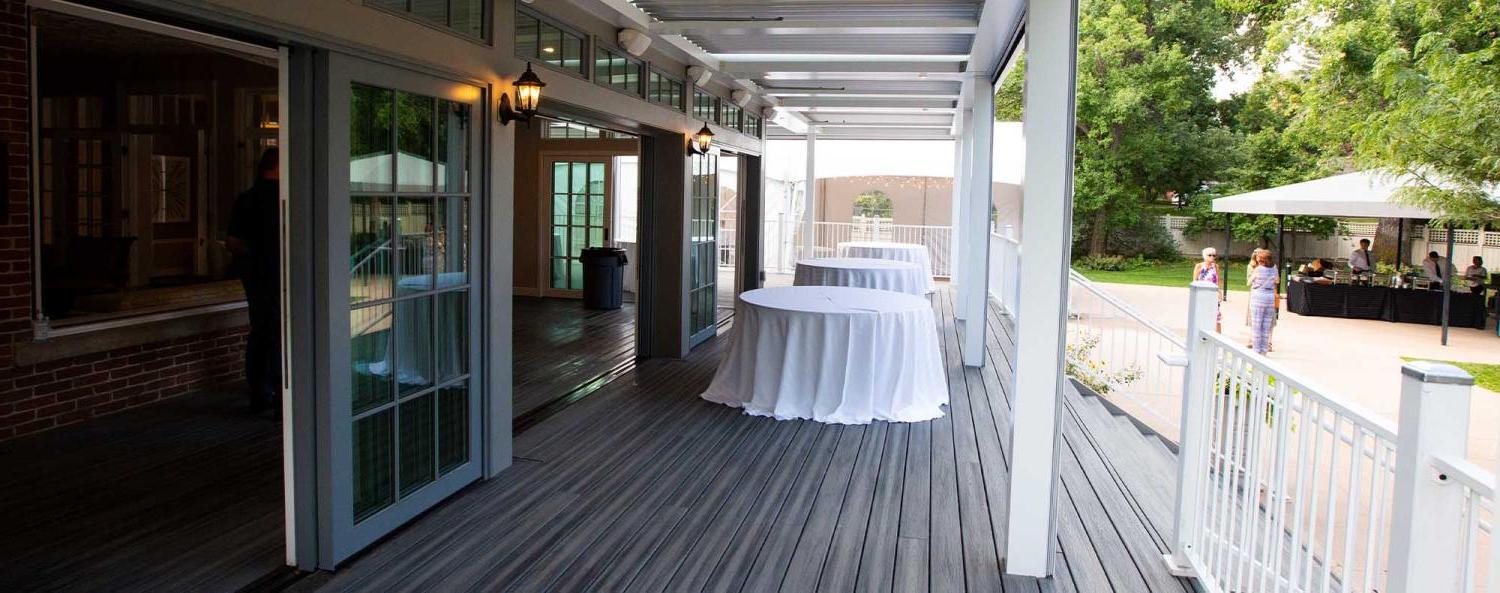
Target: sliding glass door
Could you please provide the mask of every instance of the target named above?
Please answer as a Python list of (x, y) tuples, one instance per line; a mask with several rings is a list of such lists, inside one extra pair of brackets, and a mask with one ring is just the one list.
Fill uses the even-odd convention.
[(480, 285), (471, 281), (471, 271), (479, 269), (473, 237), (478, 233), (481, 90), (474, 86), (334, 54), (327, 67), (326, 224), (329, 263), (326, 331), (328, 366), (327, 389), (319, 389), (320, 564), (329, 568), (480, 477), (480, 338), (470, 319), (477, 319)]
[(694, 346), (715, 335), (718, 264), (717, 230), (718, 210), (718, 154), (694, 154), (691, 163), (692, 169), (690, 203), (690, 268), (688, 300), (689, 304), (689, 345)]

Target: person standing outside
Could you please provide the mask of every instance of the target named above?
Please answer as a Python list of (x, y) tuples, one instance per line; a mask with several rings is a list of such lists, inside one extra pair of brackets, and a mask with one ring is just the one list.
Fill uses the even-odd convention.
[(237, 197), (230, 216), (228, 246), (234, 257), (247, 301), (250, 324), (245, 353), (245, 373), (252, 413), (268, 413), (279, 418), (281, 385), (281, 291), (279, 191), (279, 151), (273, 146), (262, 154), (256, 166), (256, 179), (253, 186)]
[(1483, 264), (1483, 260), (1481, 256), (1473, 256), (1471, 265), (1466, 268), (1464, 276), (1466, 283), (1473, 294), (1483, 295), (1485, 292), (1485, 283), (1488, 279), (1489, 273)]
[(1222, 333), (1222, 305), (1224, 290), (1223, 280), (1217, 260), (1217, 252), (1215, 248), (1209, 247), (1202, 250), (1202, 261), (1195, 265), (1193, 276), (1193, 282), (1209, 282), (1215, 284), (1218, 288), (1219, 298), (1216, 302), (1216, 332)]
[(1256, 353), (1265, 355), (1270, 349), (1272, 331), (1280, 305), (1279, 280), (1277, 270), (1273, 262), (1269, 250), (1256, 254), (1256, 265), (1249, 280), (1251, 291), (1250, 299), (1251, 313), (1252, 346)]
[(1371, 242), (1368, 238), (1363, 238), (1358, 241), (1359, 248), (1352, 251), (1349, 257), (1349, 264), (1352, 274), (1356, 277), (1361, 277), (1374, 274), (1375, 268), (1374, 259), (1371, 254), (1370, 250)]

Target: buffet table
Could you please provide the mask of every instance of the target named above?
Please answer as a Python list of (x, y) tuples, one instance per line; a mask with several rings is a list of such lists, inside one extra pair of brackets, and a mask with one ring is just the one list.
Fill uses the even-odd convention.
[(921, 267), (914, 263), (894, 260), (862, 258), (820, 258), (797, 261), (793, 285), (802, 286), (844, 286), (892, 291), (921, 296), (932, 291), (930, 276), (925, 276)]
[[(1441, 325), (1442, 291), (1429, 290), (1399, 289), (1382, 286), (1360, 286), (1339, 284), (1323, 285), (1306, 282), (1292, 281), (1287, 284), (1287, 310), (1301, 315), (1366, 319), (1380, 319), (1393, 322)], [(1486, 312), (1481, 297), (1472, 293), (1454, 291), (1451, 298), (1449, 320), (1451, 326), (1484, 329), (1486, 325)]]
[(928, 293), (935, 289), (929, 252), (926, 246), (917, 244), (873, 241), (853, 241), (837, 243), (837, 256), (841, 258), (859, 258), (880, 259), (909, 262), (919, 265), (924, 275)]
[(842, 424), (864, 424), (873, 421), (919, 422), (941, 417), (949, 396), (932, 306), (924, 298), (887, 291), (851, 287), (795, 286), (752, 290), (740, 294), (729, 349), (703, 399), (745, 409), (746, 414)]

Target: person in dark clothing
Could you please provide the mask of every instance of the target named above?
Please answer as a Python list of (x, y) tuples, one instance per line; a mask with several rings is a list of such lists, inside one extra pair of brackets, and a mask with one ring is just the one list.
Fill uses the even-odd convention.
[(274, 146), (263, 153), (256, 167), (256, 181), (252, 187), (238, 196), (230, 216), (228, 246), (234, 257), (234, 265), (240, 276), (247, 302), (250, 324), (245, 353), (245, 374), (249, 389), (251, 412), (279, 415), (281, 378), (281, 298), (279, 193), (279, 153)]

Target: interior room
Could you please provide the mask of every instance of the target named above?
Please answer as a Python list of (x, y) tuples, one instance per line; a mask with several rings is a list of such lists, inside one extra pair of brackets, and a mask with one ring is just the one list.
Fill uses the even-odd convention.
[[(67, 426), (0, 443), (0, 490), (7, 493), (0, 548), (0, 590), (31, 590), (42, 582), (53, 590), (157, 590), (169, 581), (199, 591), (234, 591), (282, 568), (284, 557), (281, 433), (277, 420), (249, 413), (242, 380), (244, 296), (227, 244), (236, 198), (256, 181), (256, 162), (279, 138), (277, 64), (272, 50), (253, 56), (171, 35), (169, 26), (154, 31), (39, 10), (35, 14), (36, 177), (40, 326), (67, 337), (67, 354), (93, 356), (88, 383), (132, 385), (130, 396), (57, 394), (57, 403), (74, 406)], [(129, 340), (117, 332), (147, 334), (147, 323), (171, 322), (181, 337), (159, 349), (139, 348), (131, 358), (107, 358), (101, 353)], [(35, 357), (62, 346), (39, 341)]]
[[(515, 392), (514, 413), (518, 419), (574, 397), (596, 379), (617, 371), (635, 360), (640, 255), (638, 229), (640, 155), (639, 140), (633, 135), (574, 121), (540, 118), (516, 128), (516, 197), (514, 303)], [(625, 250), (621, 305), (618, 309), (588, 309), (583, 300), (585, 264), (579, 257), (583, 249), (608, 246)]]

